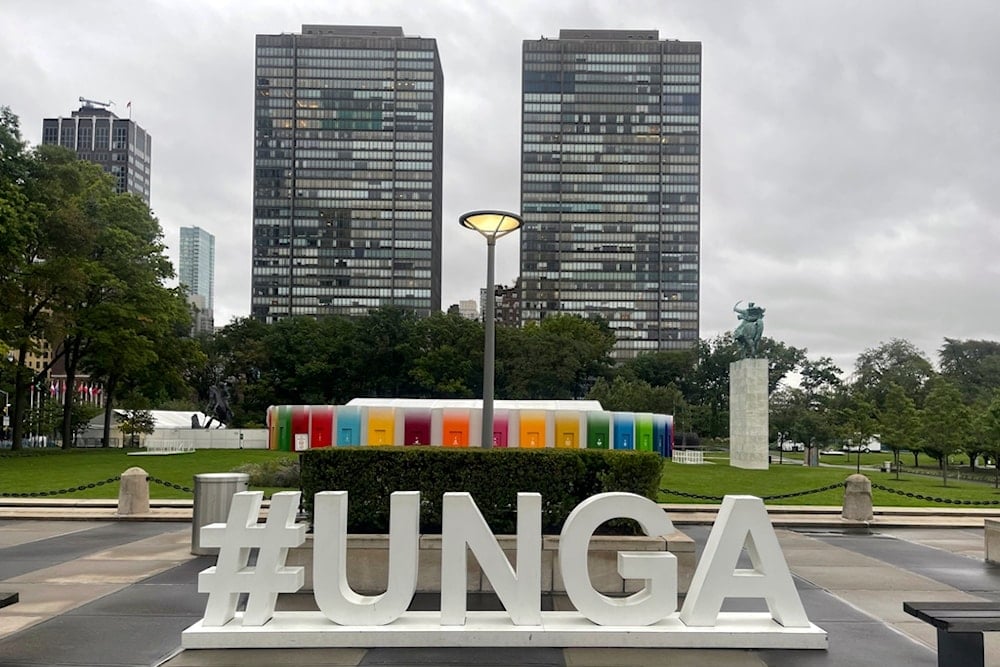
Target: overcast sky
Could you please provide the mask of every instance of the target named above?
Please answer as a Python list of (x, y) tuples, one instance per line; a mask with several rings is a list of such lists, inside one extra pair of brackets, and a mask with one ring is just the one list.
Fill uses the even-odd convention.
[[(300, 31), (302, 24), (400, 25), (408, 35), (436, 38), (445, 76), (443, 306), (475, 297), (485, 281), (485, 245), (480, 236), (459, 227), (458, 216), (469, 209), (519, 207), (520, 59), (522, 39), (556, 38), (561, 28), (658, 29), (661, 37), (703, 42), (701, 337), (709, 338), (735, 327), (733, 303), (752, 299), (767, 309), (764, 334), (809, 351), (809, 357), (830, 356), (847, 372), (860, 352), (895, 337), (909, 339), (935, 361), (944, 337), (1000, 340), (1000, 311), (997, 307), (1000, 243), (1000, 8), (996, 0), (931, 1), (701, 2), (508, 0), (504, 2), (381, 0), (348, 2), (165, 0), (0, 0), (0, 102), (19, 114), (25, 138), (39, 144), (43, 117), (69, 116), (81, 97), (115, 102), (114, 112), (131, 117), (153, 135), (152, 206), (162, 225), (170, 256), (176, 264), (180, 226), (199, 226), (216, 235), (216, 324), (248, 314), (250, 298), (254, 35)], [(497, 245), (497, 282), (511, 282), (518, 273), (518, 240), (510, 237)]]

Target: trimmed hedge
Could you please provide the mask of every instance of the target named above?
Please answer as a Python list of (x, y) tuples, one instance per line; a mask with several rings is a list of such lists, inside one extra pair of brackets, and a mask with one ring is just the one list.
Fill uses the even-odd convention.
[[(417, 446), (401, 447), (377, 446), (309, 450), (302, 455), (301, 476), (304, 505), (312, 521), (314, 493), (326, 490), (347, 491), (349, 495), (348, 530), (352, 533), (388, 534), (390, 494), (395, 491), (421, 491), (421, 534), (438, 534), (441, 530), (443, 493), (460, 491), (469, 492), (495, 534), (516, 534), (516, 493), (536, 492), (542, 495), (542, 528), (544, 534), (558, 534), (567, 516), (582, 500), (601, 492), (626, 491), (656, 500), (663, 459), (656, 453), (626, 451), (550, 449), (459, 449)], [(628, 521), (614, 521), (605, 525), (600, 531), (634, 535), (637, 527)]]

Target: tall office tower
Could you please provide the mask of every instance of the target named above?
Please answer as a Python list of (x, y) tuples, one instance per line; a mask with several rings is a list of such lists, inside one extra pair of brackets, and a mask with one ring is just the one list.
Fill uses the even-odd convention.
[(187, 290), (190, 301), (195, 310), (194, 324), (193, 329), (195, 333), (211, 333), (214, 329), (214, 278), (215, 236), (196, 226), (195, 227), (180, 227), (179, 281)]
[(108, 109), (111, 103), (102, 103), (80, 97), (82, 106), (69, 117), (43, 119), (42, 144), (60, 145), (75, 151), (79, 158), (98, 164), (115, 177), (117, 191), (138, 195), (148, 206), (150, 198), (151, 136), (132, 119), (122, 119)]
[(268, 323), (290, 315), (363, 315), (373, 308), (392, 304), (425, 315), (441, 310), (441, 275), (443, 76), (435, 39), (405, 36), (400, 27), (303, 25), (301, 34), (258, 35), (256, 39), (255, 161), (251, 316)]
[(693, 347), (699, 338), (700, 173), (701, 43), (659, 39), (658, 31), (561, 30), (559, 38), (523, 42), (521, 208), (524, 220), (521, 236), (522, 321), (529, 322), (557, 313), (604, 317), (616, 333), (615, 358), (628, 358), (642, 352)]

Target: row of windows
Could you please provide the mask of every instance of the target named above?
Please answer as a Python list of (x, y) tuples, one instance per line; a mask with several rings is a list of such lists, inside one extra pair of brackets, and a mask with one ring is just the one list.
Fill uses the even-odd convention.
[[(434, 81), (429, 77), (423, 76), (421, 72), (419, 77), (410, 75), (408, 79), (386, 79), (374, 80), (367, 78), (354, 79), (310, 78), (297, 78), (296, 96), (315, 96), (306, 92), (312, 90), (323, 90), (334, 91), (339, 90), (350, 91), (353, 96), (360, 99), (365, 97), (364, 93), (370, 93), (372, 98), (377, 98), (378, 94), (390, 94), (397, 97), (419, 91), (434, 90)], [(290, 88), (290, 84), (286, 84), (285, 88), (277, 91), (282, 92)]]
[(524, 61), (528, 63), (541, 62), (579, 62), (581, 57), (586, 62), (631, 63), (655, 63), (659, 62), (672, 63), (700, 63), (701, 55), (697, 53), (684, 54), (670, 53), (588, 53), (582, 54), (576, 51), (550, 52), (543, 52), (526, 50), (523, 55)]
[[(296, 69), (281, 67), (265, 67), (256, 68), (257, 78), (297, 78), (300, 86), (312, 88), (317, 87), (338, 87), (330, 84), (339, 81), (342, 85), (349, 80), (369, 84), (364, 87), (383, 87), (387, 83), (392, 87), (400, 87), (405, 89), (407, 84), (416, 81), (433, 81), (436, 72), (418, 69), (396, 70), (387, 70), (381, 74), (371, 69), (364, 68), (356, 69), (325, 69), (302, 67)], [(312, 79), (329, 82), (324, 86), (315, 86), (307, 84), (304, 79)]]
[[(557, 213), (538, 213), (525, 220), (523, 231), (532, 231), (550, 225), (560, 232), (567, 224), (575, 231), (585, 229), (600, 230), (602, 237), (595, 236), (592, 240), (600, 240), (607, 233), (616, 229), (621, 232), (634, 233), (645, 231), (660, 231), (669, 233), (699, 232), (698, 215), (680, 215), (666, 214), (662, 216), (655, 214), (641, 217), (649, 221), (649, 226), (636, 221), (623, 225), (621, 216), (601, 213), (584, 215), (580, 214), (555, 212)], [(692, 210), (684, 213), (698, 213), (696, 204)], [(624, 241), (633, 240), (628, 238), (620, 238)], [(579, 238), (586, 240), (587, 236)]]
[[(427, 210), (431, 203), (424, 201), (414, 201), (397, 199), (389, 200), (370, 200), (366, 198), (346, 202), (353, 210), (364, 209), (373, 209), (377, 211), (382, 211), (391, 209), (399, 216), (405, 216), (407, 211), (414, 211), (410, 217), (416, 218), (418, 212)], [(273, 217), (272, 212), (277, 211), (284, 211), (283, 215), (288, 215), (286, 207), (289, 203), (290, 195), (274, 196), (266, 192), (256, 191), (254, 195), (254, 202), (255, 210), (266, 211), (266, 217)], [(334, 199), (319, 201), (319, 197), (313, 194), (317, 191), (301, 191), (296, 195), (300, 200), (297, 204), (297, 213), (308, 209), (308, 204), (313, 203), (317, 209), (336, 208), (330, 204), (342, 202)]]
[[(363, 60), (375, 60), (396, 57), (402, 59), (433, 59), (435, 54), (434, 50), (401, 50), (379, 49), (353, 49), (337, 47), (327, 48), (297, 48), (297, 54), (301, 57), (328, 57), (334, 52), (337, 57), (352, 58)], [(291, 47), (257, 47), (257, 55), (274, 56), (291, 55), (295, 50)]]
[[(522, 183), (522, 190), (525, 201), (544, 201), (554, 198), (546, 195), (558, 194), (566, 195), (558, 198), (564, 201), (580, 201), (591, 200), (596, 202), (611, 201), (622, 201), (615, 193), (647, 193), (636, 199), (629, 199), (624, 201), (644, 201), (650, 193), (687, 193), (698, 192), (697, 185), (650, 184), (624, 183), (581, 183), (577, 184), (561, 183)], [(688, 183), (698, 183), (697, 177), (680, 176), (676, 178), (691, 179)], [(589, 197), (572, 196), (578, 193), (589, 194)], [(656, 201), (651, 196), (648, 201)]]

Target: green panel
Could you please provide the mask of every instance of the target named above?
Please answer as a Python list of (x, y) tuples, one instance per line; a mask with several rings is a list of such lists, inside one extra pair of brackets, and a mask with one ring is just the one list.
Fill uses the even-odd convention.
[(587, 449), (609, 449), (611, 445), (611, 429), (610, 414), (602, 412), (588, 412), (586, 417), (587, 429)]
[(635, 425), (635, 435), (636, 449), (640, 451), (654, 451), (655, 447), (653, 422), (653, 418), (652, 414), (644, 414), (636, 414)]
[(278, 406), (277, 412), (278, 434), (277, 449), (280, 451), (292, 451), (292, 424), (291, 419), (292, 413), (291, 406), (287, 405)]

